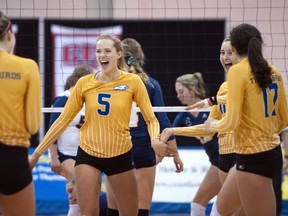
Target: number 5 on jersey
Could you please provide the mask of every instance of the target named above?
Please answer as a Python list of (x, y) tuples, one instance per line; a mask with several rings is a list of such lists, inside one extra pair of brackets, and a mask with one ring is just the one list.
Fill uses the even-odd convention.
[(99, 115), (106, 116), (110, 113), (110, 104), (109, 99), (111, 98), (111, 94), (101, 93), (99, 93), (98, 96), (98, 103), (103, 106), (102, 109), (97, 109), (97, 112)]

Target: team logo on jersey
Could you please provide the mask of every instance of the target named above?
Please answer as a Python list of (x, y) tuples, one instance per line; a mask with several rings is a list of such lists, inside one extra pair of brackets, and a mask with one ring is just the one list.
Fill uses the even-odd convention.
[(128, 88), (129, 87), (125, 84), (120, 84), (122, 85), (118, 85), (113, 88), (115, 90), (126, 91)]

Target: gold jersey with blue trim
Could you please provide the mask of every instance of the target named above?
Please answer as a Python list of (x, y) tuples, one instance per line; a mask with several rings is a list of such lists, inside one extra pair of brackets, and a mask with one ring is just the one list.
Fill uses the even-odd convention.
[(37, 133), (41, 125), (41, 94), (40, 73), (36, 62), (32, 59), (24, 58), (2, 51), (0, 54), (0, 99), (1, 103), (0, 114), (0, 142), (7, 145), (24, 147), (28, 148), (30, 145), (30, 141), (31, 135)]
[[(226, 106), (227, 86), (227, 81), (223, 83), (222, 84), (217, 93), (217, 104), (219, 105), (212, 106), (209, 116), (211, 118), (219, 120), (223, 118), (226, 114)], [(230, 154), (235, 152), (234, 139), (233, 131), (228, 131), (226, 132), (220, 132), (219, 131), (218, 136), (219, 154)]]
[(57, 138), (64, 130), (69, 123), (82, 108), (85, 102), (85, 122), (82, 126), (79, 133), (80, 139), (80, 146), (84, 151), (93, 156), (103, 158), (108, 158), (120, 155), (129, 151), (132, 147), (129, 125), (132, 103), (134, 100), (137, 104), (146, 122), (151, 140), (159, 139), (160, 130), (158, 121), (154, 114), (146, 88), (144, 84), (138, 75), (120, 71), (120, 76), (114, 80), (108, 83), (102, 83), (95, 79), (95, 74), (88, 75), (79, 79), (66, 103), (63, 111), (57, 120), (53, 124), (45, 136), (41, 144), (37, 147), (36, 152), (42, 154)]
[(228, 73), (228, 77), (227, 110), (226, 115), (222, 119), (211, 124), (211, 131), (221, 133), (234, 130), (235, 151), (239, 154), (250, 154), (262, 152), (270, 150), (274, 148), (280, 144), (280, 140), (279, 135), (288, 122), (288, 118), (287, 101), (282, 77), (278, 70), (273, 66), (271, 64), (272, 76), (272, 82), (266, 89), (261, 89), (255, 80), (248, 59), (246, 58), (239, 63), (231, 67)]

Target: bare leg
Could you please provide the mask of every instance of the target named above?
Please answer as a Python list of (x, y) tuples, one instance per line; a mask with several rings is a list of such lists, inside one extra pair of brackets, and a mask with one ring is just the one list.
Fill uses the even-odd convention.
[(218, 169), (219, 179), (220, 179), (221, 185), (223, 185), (228, 175), (228, 173), (221, 171), (223, 170)]
[(220, 180), (218, 174), (218, 169), (216, 166), (212, 165), (211, 165), (200, 186), (193, 200), (194, 203), (197, 203), (205, 207), (211, 199), (217, 195), (221, 188), (221, 185)]
[(107, 176), (107, 178), (108, 184), (119, 209), (119, 215), (122, 216), (136, 216), (138, 212), (138, 196), (136, 180), (135, 175), (135, 169), (128, 171), (110, 176)]
[(241, 204), (239, 195), (238, 190), (236, 178), (236, 171), (235, 167), (231, 168), (225, 181), (217, 197), (217, 201), (216, 203), (218, 212), (222, 215), (224, 216), (233, 214), (240, 208)]
[(137, 169), (136, 172), (136, 176), (138, 192), (139, 200), (139, 209), (150, 209), (152, 199), (154, 188), (155, 178), (156, 168), (155, 166), (153, 167)]
[(244, 209), (247, 215), (251, 215), (255, 216), (259, 215), (264, 216), (276, 216), (276, 202), (272, 183), (272, 179), (255, 174), (241, 171), (236, 171), (237, 180), (239, 191), (241, 201)]
[(102, 177), (101, 176), (101, 172), (97, 169), (91, 166), (84, 164), (80, 164), (75, 167), (76, 185), (78, 197), (78, 203), (82, 215), (93, 216), (98, 216), (99, 214), (99, 198), (100, 194)]
[(3, 215), (12, 216), (20, 216), (18, 215), (25, 216), (34, 216), (35, 214), (35, 202), (34, 189), (34, 185), (32, 181), (30, 184), (20, 191), (14, 194), (10, 195), (0, 195), (0, 205), (2, 209), (2, 213)]

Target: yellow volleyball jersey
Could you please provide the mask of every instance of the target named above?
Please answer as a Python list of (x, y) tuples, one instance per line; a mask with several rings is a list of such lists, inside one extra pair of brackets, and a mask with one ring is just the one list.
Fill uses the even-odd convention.
[[(220, 87), (217, 93), (217, 101), (218, 105), (212, 107), (210, 112), (209, 117), (219, 120), (223, 118), (226, 114), (226, 106), (227, 86), (227, 82), (224, 82)], [(227, 154), (234, 153), (235, 151), (233, 132), (234, 131), (229, 131), (225, 132), (220, 132), (219, 131), (218, 136), (219, 154)]]
[(43, 140), (36, 150), (37, 153), (42, 154), (62, 133), (73, 118), (82, 108), (85, 102), (85, 122), (81, 128), (79, 133), (80, 141), (80, 147), (89, 154), (96, 157), (108, 158), (120, 155), (128, 151), (132, 148), (131, 135), (130, 137), (129, 124), (132, 104), (133, 100), (137, 103), (146, 122), (151, 139), (159, 139), (160, 130), (158, 121), (154, 114), (148, 94), (145, 85), (138, 75), (133, 74), (121, 71), (119, 77), (108, 83), (103, 83), (98, 81), (94, 78), (95, 74), (88, 75), (80, 79), (75, 86), (61, 114), (48, 131)]
[(4, 52), (0, 52), (0, 101), (1, 105), (0, 112), (0, 142), (12, 146), (30, 147), (30, 137), (39, 130), (41, 123), (41, 93), (40, 74), (36, 62), (31, 59), (24, 58)]
[[(225, 115), (226, 109), (226, 105), (221, 103), (225, 103), (226, 99), (227, 89), (227, 82), (224, 82), (220, 87), (217, 93), (217, 101), (218, 105), (216, 105), (212, 106), (209, 116), (211, 118), (213, 118), (219, 120)], [(200, 124), (198, 125), (187, 127), (181, 127), (173, 128), (174, 132), (175, 135), (182, 136), (198, 136), (202, 137), (207, 136), (212, 136), (216, 133), (214, 132), (209, 132), (205, 131), (204, 126), (204, 124)], [(232, 132), (227, 132), (223, 133), (218, 133), (219, 154), (225, 154), (234, 153), (234, 147), (233, 136)], [(218, 98), (221, 98), (221, 101), (218, 101)]]
[(256, 83), (247, 58), (246, 58), (239, 63), (231, 67), (228, 73), (227, 111), (226, 115), (222, 119), (211, 124), (211, 130), (219, 133), (234, 130), (235, 152), (241, 154), (250, 154), (267, 151), (274, 148), (280, 144), (279, 134), (288, 122), (287, 103), (283, 80), (278, 70), (273, 66), (271, 66), (273, 82), (265, 89), (261, 89), (257, 83)]

